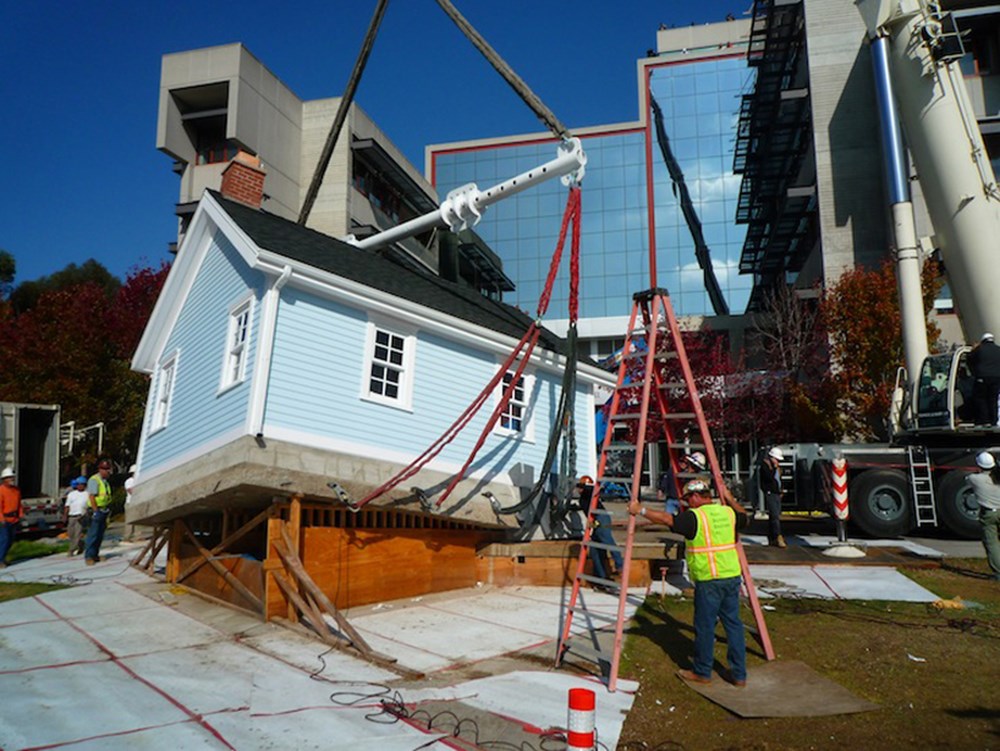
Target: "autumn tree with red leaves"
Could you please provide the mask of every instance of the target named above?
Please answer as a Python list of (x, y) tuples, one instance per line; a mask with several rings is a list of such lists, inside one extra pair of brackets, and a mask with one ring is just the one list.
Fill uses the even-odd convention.
[[(820, 426), (841, 439), (860, 440), (885, 440), (888, 436), (887, 420), (898, 368), (904, 363), (900, 312), (895, 265), (887, 259), (880, 267), (873, 269), (857, 268), (844, 273), (836, 283), (828, 287), (821, 300), (819, 309), (822, 328), (829, 336), (830, 368), (811, 394), (803, 394), (797, 406), (811, 415)], [(922, 278), (924, 312), (929, 312), (942, 283), (938, 264), (929, 262), (924, 265)], [(928, 341), (932, 350), (940, 333), (935, 324), (929, 319), (926, 324)]]
[(142, 268), (131, 271), (124, 283), (116, 286), (90, 281), (79, 282), (41, 292), (28, 309), (15, 313), (9, 309), (0, 318), (0, 341), (4, 341), (4, 354), (0, 361), (0, 399), (7, 401), (61, 404), (63, 419), (75, 421), (78, 426), (105, 423), (104, 450), (124, 466), (133, 461), (141, 426), (147, 389), (147, 378), (131, 370), (130, 361), (167, 274), (168, 266), (164, 263), (158, 268)]

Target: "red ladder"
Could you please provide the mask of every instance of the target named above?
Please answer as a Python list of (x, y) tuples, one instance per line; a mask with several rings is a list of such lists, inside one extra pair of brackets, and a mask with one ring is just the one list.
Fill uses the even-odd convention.
[[(680, 458), (687, 449), (698, 448), (705, 451), (717, 489), (723, 487), (721, 472), (674, 312), (666, 290), (657, 288), (635, 294), (598, 466), (598, 477), (590, 503), (571, 595), (563, 611), (563, 626), (556, 657), (557, 666), (568, 653), (591, 661), (606, 671), (608, 690), (615, 691), (623, 636), (636, 519), (626, 513), (626, 501), (639, 498), (643, 477), (643, 463), (647, 442), (665, 440), (675, 477), (684, 478), (694, 474), (677, 472)], [(775, 658), (742, 545), (737, 544), (744, 586), (755, 620), (755, 634), (769, 660)], [(591, 541), (595, 512), (627, 519), (626, 538), (624, 546)], [(623, 561), (619, 582), (583, 573), (591, 549), (604, 552), (621, 551)], [(583, 581), (617, 594), (618, 604), (615, 616), (590, 607), (580, 592)], [(628, 499), (600, 498), (603, 483), (629, 483)], [(610, 651), (603, 649), (601, 634), (608, 636), (607, 630), (594, 627), (599, 622), (615, 624), (614, 641)], [(573, 619), (579, 613), (584, 619), (585, 633), (572, 633)], [(695, 431), (701, 442), (678, 441), (677, 437), (689, 438)], [(614, 470), (631, 465), (631, 475)], [(639, 360), (645, 364), (641, 372), (634, 367)], [(600, 508), (605, 500), (612, 508)], [(585, 635), (587, 644), (580, 643)]]

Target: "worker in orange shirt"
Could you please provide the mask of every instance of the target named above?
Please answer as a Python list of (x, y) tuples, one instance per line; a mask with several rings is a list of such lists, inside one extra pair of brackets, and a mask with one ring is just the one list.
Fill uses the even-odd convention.
[(0, 474), (0, 512), (2, 512), (2, 523), (0, 523), (0, 568), (6, 568), (6, 556), (14, 540), (15, 532), (23, 516), (23, 510), (20, 490), (14, 483), (15, 473), (11, 467), (5, 467)]

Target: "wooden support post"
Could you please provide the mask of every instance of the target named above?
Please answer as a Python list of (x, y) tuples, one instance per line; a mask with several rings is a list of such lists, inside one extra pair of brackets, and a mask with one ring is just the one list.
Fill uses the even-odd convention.
[(171, 582), (175, 582), (180, 569), (181, 559), (181, 548), (184, 535), (184, 523), (182, 519), (175, 519), (170, 529), (169, 536), (168, 559), (166, 569), (166, 581)]
[(145, 567), (146, 573), (152, 573), (155, 567), (155, 561), (160, 552), (169, 539), (169, 528), (160, 526), (154, 529), (154, 538), (158, 538), (152, 547), (150, 555)]
[[(299, 493), (291, 496), (289, 512), (289, 520), (282, 530), (283, 538), (292, 553), (300, 560), (302, 517), (302, 497)], [(293, 602), (289, 601), (287, 609), (287, 619), (294, 623), (298, 622), (298, 611)], [(298, 585), (297, 579), (292, 581), (293, 587)], [(283, 535), (287, 529), (287, 538)], [(300, 588), (297, 594), (301, 594)]]
[(274, 576), (268, 575), (283, 569), (283, 564), (275, 549), (275, 541), (280, 541), (280, 530), (283, 522), (278, 515), (279, 509), (276, 504), (272, 509), (267, 524), (267, 545), (265, 559), (262, 566), (265, 578), (264, 584), (265, 604), (265, 620), (279, 616), (283, 612), (288, 599), (278, 585)]
[(259, 611), (263, 611), (263, 602), (255, 595), (238, 579), (213, 557), (211, 553), (200, 544), (186, 523), (182, 519), (183, 532), (196, 548), (198, 552), (221, 577)]

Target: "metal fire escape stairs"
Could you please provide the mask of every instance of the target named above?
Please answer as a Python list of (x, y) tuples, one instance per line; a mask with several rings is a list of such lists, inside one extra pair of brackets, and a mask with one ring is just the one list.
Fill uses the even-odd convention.
[[(642, 484), (643, 462), (648, 441), (665, 440), (674, 470), (686, 449), (701, 448), (706, 452), (717, 488), (722, 487), (721, 473), (674, 312), (666, 289), (656, 288), (635, 294), (634, 301), (598, 465), (598, 475), (589, 507), (570, 597), (564, 607), (556, 661), (557, 666), (569, 655), (597, 665), (606, 678), (609, 691), (615, 691), (619, 669), (636, 523), (625, 507), (629, 500), (638, 499)], [(763, 615), (750, 575), (742, 544), (738, 546), (744, 585), (755, 618), (756, 634), (769, 660), (774, 658)], [(584, 572), (591, 549), (607, 553), (620, 550), (623, 561), (618, 580), (599, 578)], [(625, 521), (625, 542), (620, 545), (609, 545), (591, 540), (595, 518), (598, 513)], [(626, 498), (602, 497), (603, 486), (628, 482), (629, 492)], [(617, 596), (617, 608), (609, 610), (606, 597), (599, 597), (593, 588), (583, 592), (584, 582)], [(609, 648), (610, 626), (614, 625), (613, 638)], [(700, 441), (683, 440), (694, 435), (700, 436)], [(578, 617), (583, 625), (573, 630)], [(625, 477), (625, 467), (631, 466), (631, 473)], [(642, 361), (641, 371), (635, 366)]]

